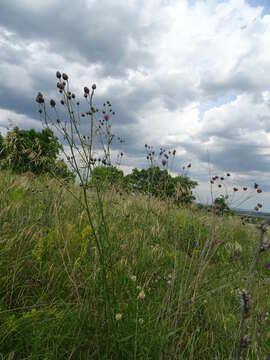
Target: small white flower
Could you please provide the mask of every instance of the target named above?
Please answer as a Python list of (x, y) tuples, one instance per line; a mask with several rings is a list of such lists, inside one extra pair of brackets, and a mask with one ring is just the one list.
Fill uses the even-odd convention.
[(144, 322), (144, 319), (140, 318), (139, 317), (138, 321), (141, 326)]
[(138, 299), (144, 299), (145, 298), (145, 294), (144, 290), (141, 290), (138, 296)]
[(122, 314), (121, 313), (117, 313), (115, 316), (116, 321), (118, 321), (122, 319)]
[(136, 282), (136, 278), (137, 279), (135, 275), (133, 275), (130, 277), (133, 282)]

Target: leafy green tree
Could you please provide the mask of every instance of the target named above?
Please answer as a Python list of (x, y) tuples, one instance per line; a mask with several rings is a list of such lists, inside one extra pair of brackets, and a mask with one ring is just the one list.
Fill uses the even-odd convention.
[(98, 166), (93, 169), (91, 176), (90, 185), (99, 186), (103, 187), (103, 188), (114, 185), (122, 185), (123, 183), (124, 176), (123, 171), (120, 170), (113, 166)]
[(215, 199), (213, 204), (214, 208), (218, 214), (223, 215), (226, 213), (232, 213), (226, 201), (226, 200), (225, 196), (221, 195)]
[(192, 189), (196, 187), (197, 183), (193, 181), (186, 176), (180, 175), (182, 176), (173, 177), (169, 174), (167, 170), (162, 170), (158, 167), (151, 167), (151, 168), (139, 170), (136, 168), (133, 169), (131, 174), (125, 176), (125, 186), (128, 191), (138, 191), (138, 192), (150, 194), (157, 197), (164, 198), (168, 197), (173, 198), (176, 203), (191, 203), (195, 199), (191, 191)]
[(58, 176), (63, 177), (73, 177), (72, 173), (67, 168), (66, 164), (57, 159), (59, 154), (62, 149), (62, 145), (58, 141), (57, 137), (54, 136), (53, 131), (47, 128), (38, 133), (35, 129), (25, 130), (20, 130), (17, 126), (15, 128), (9, 131), (4, 139), (0, 140), (1, 155), (0, 160), (0, 167), (3, 169), (8, 169), (14, 172), (21, 173), (29, 171), (37, 174), (51, 173), (58, 169)]

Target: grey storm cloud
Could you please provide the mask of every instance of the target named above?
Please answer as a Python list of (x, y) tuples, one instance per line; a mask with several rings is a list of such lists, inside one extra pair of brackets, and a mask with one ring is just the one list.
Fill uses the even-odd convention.
[[(0, 24), (16, 34), (25, 41), (45, 41), (49, 43), (50, 51), (62, 54), (69, 60), (80, 59), (80, 61), (101, 63), (103, 75), (121, 75), (129, 68), (136, 68), (140, 60), (151, 66), (154, 60), (144, 48), (144, 39), (156, 30), (154, 24), (147, 26), (140, 26), (141, 6), (134, 7), (124, 6), (122, 1), (113, 2), (101, 0), (92, 2), (87, 6), (87, 0), (78, 0), (69, 5), (63, 0), (48, 2), (48, 6), (39, 9), (34, 6), (23, 6), (23, 2), (1, 0)], [(131, 56), (128, 43), (133, 40), (138, 44), (138, 50), (133, 51)]]

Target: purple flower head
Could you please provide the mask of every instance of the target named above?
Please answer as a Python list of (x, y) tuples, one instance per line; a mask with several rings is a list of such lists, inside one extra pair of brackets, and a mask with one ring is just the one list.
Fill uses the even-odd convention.
[(270, 263), (267, 263), (265, 266), (266, 269), (270, 270)]
[(105, 121), (108, 121), (109, 120), (109, 116), (110, 115), (106, 114), (104, 116)]
[(167, 162), (164, 158), (162, 161), (162, 165), (165, 167), (167, 163)]

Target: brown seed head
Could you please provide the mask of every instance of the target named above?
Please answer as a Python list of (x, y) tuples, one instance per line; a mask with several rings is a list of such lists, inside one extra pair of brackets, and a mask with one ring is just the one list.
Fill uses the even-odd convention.
[(61, 79), (61, 74), (58, 70), (56, 73), (56, 77), (59, 79)]
[(50, 102), (51, 107), (55, 107), (56, 105), (56, 103), (54, 99), (51, 99)]
[(62, 74), (62, 78), (66, 81), (68, 81), (68, 75), (64, 73)]
[(92, 87), (93, 90), (97, 89), (96, 88), (96, 84), (93, 84)]

